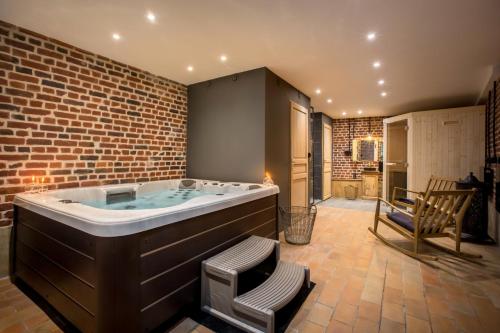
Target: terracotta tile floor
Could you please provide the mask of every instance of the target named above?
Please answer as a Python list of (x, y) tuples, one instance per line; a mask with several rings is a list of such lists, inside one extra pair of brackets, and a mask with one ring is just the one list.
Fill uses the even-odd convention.
[[(294, 246), (282, 243), (282, 259), (310, 265), (312, 279), (317, 285), (289, 327), (290, 332), (500, 332), (500, 248), (465, 244), (465, 250), (483, 253), (484, 258), (475, 262), (466, 261), (438, 252), (440, 260), (432, 264), (419, 262), (384, 245), (366, 230), (372, 223), (374, 213), (340, 208), (319, 207), (312, 243), (307, 246)], [(30, 301), (6, 280), (0, 280), (0, 332), (58, 332), (57, 327)], [(188, 318), (175, 327), (174, 332), (209, 332), (209, 330)], [(403, 245), (409, 245), (404, 239), (387, 228), (381, 227), (381, 233)]]

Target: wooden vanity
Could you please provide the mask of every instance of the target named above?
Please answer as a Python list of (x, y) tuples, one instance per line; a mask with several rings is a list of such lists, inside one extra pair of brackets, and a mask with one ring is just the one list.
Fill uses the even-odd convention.
[(379, 180), (381, 173), (377, 171), (362, 171), (361, 176), (361, 180), (362, 184), (361, 189), (361, 195), (362, 199), (371, 199), (375, 200), (380, 196), (381, 192), (381, 184)]

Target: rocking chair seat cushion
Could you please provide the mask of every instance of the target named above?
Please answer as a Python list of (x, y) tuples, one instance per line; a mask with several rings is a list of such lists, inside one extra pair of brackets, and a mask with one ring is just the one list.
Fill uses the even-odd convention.
[(415, 205), (415, 200), (408, 198), (402, 197), (398, 197), (400, 198), (396, 198), (396, 201), (402, 202), (410, 205)]
[(414, 232), (414, 227), (412, 219), (408, 216), (400, 212), (390, 212), (392, 213), (387, 213), (387, 218), (404, 228), (412, 232)]

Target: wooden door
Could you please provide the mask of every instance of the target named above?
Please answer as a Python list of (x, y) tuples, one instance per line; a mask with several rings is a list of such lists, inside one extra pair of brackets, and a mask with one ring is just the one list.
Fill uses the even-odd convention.
[(361, 175), (362, 179), (362, 197), (365, 199), (374, 199), (378, 198), (379, 194), (379, 181), (378, 183), (379, 176), (377, 172), (372, 172), (374, 173), (364, 173)]
[(327, 124), (323, 124), (323, 164), (322, 168), (323, 172), (323, 200), (330, 198), (332, 194), (332, 149), (332, 127)]
[(295, 103), (291, 102), (291, 185), (291, 205), (306, 207), (308, 206), (308, 123), (309, 125), (307, 109)]

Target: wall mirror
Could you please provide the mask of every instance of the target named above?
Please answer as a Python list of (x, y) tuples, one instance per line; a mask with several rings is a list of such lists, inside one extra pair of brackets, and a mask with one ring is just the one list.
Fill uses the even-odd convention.
[(381, 153), (381, 145), (379, 139), (371, 138), (373, 139), (357, 139), (353, 140), (352, 145), (353, 149), (352, 158), (353, 161), (379, 161)]

